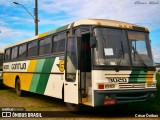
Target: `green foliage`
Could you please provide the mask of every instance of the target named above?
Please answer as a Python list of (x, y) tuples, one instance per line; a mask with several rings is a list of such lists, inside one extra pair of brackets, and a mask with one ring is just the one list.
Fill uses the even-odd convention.
[(157, 81), (160, 81), (160, 71), (156, 76)]

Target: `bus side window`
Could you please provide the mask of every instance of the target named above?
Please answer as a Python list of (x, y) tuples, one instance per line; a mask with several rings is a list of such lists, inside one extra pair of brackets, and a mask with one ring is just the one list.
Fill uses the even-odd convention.
[(28, 44), (28, 54), (26, 55), (31, 56), (36, 56), (37, 54), (37, 48), (38, 44), (37, 46), (37, 41), (34, 41)]
[(81, 32), (80, 28), (74, 30), (74, 35), (78, 36), (76, 37), (81, 37)]
[(10, 49), (7, 49), (5, 52), (5, 60), (9, 60), (10, 58)]
[(49, 54), (50, 52), (50, 45), (51, 41), (49, 40), (52, 38), (48, 37), (47, 38), (40, 40), (39, 45), (39, 55)]
[(2, 70), (3, 62), (3, 54), (0, 53), (0, 72)]
[(18, 56), (18, 47), (17, 46), (13, 48), (12, 49), (11, 54), (11, 58), (12, 60), (17, 58)]
[(53, 44), (52, 51), (53, 53), (62, 52), (64, 52), (65, 48), (65, 42), (66, 36), (66, 32), (65, 32), (58, 34), (58, 35), (53, 37), (52, 40), (52, 46)]
[(57, 49), (57, 52), (63, 52), (65, 49), (65, 43), (66, 33), (65, 32), (58, 35)]
[(45, 40), (43, 39), (39, 41), (39, 55), (43, 55), (44, 53), (44, 48)]
[(58, 36), (53, 36), (52, 41), (52, 52), (55, 53), (57, 52), (57, 46)]
[(46, 37), (48, 38), (45, 38), (44, 50), (44, 54), (49, 54), (50, 53), (51, 43), (51, 37)]
[(26, 56), (26, 44), (24, 44), (20, 46), (19, 49), (19, 56), (18, 54), (19, 58), (27, 57)]

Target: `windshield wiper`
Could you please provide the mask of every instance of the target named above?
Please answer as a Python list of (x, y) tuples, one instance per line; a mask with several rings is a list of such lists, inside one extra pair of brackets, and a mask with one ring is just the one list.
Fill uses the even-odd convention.
[(106, 41), (102, 31), (100, 27), (100, 31), (102, 38), (103, 45), (102, 43), (103, 47), (104, 49), (106, 45), (105, 41)]
[(116, 72), (119, 72), (119, 69), (118, 69), (120, 65), (121, 61), (121, 57), (120, 59), (122, 52), (123, 54), (123, 59), (124, 57), (124, 50), (123, 45), (121, 40), (121, 48), (123, 48), (119, 51), (118, 58), (118, 59), (116, 63), (117, 64), (115, 68)]
[(146, 69), (148, 67), (145, 63), (141, 56), (140, 55), (136, 50), (133, 45), (132, 48), (134, 52), (135, 56), (136, 54), (140, 63), (141, 65), (142, 63), (145, 67)]

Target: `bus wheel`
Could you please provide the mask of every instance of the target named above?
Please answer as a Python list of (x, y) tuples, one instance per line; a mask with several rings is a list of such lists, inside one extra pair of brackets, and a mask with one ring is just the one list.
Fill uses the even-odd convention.
[(21, 89), (20, 80), (19, 77), (16, 81), (15, 87), (16, 93), (18, 96), (22, 96), (23, 91)]
[(80, 106), (76, 104), (68, 103), (66, 103), (67, 108), (71, 111), (79, 111), (80, 110)]

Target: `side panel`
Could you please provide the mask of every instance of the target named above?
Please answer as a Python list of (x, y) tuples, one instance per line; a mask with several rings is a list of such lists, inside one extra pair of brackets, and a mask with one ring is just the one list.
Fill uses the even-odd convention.
[[(27, 91), (33, 92), (46, 95), (49, 96), (60, 98), (62, 98), (62, 90), (64, 79), (63, 80), (64, 71), (63, 73), (64, 67), (64, 63), (63, 65), (61, 64), (60, 66), (60, 62), (63, 63), (61, 59), (60, 61), (59, 57), (55, 57), (57, 58), (50, 58), (34, 60), (23, 61), (19, 62), (5, 63), (4, 66), (4, 75), (3, 77), (4, 81), (3, 81), (5, 85), (15, 88), (15, 80), (16, 76), (19, 76), (21, 84), (21, 89)], [(21, 70), (19, 66), (16, 66), (15, 70), (14, 68), (13, 70), (13, 64), (21, 64), (19, 63), (24, 64), (25, 62), (26, 66), (26, 69)]]
[(22, 74), (20, 75), (21, 81), (22, 83), (26, 83), (25, 84), (21, 84), (22, 89), (28, 91), (29, 91), (30, 86), (32, 79), (32, 78), (34, 74), (32, 74), (35, 70), (37, 63), (38, 60), (31, 60), (29, 65), (28, 68), (27, 72), (30, 72), (26, 74)]
[(53, 67), (52, 65), (52, 69), (51, 72), (53, 73), (57, 73), (55, 74), (50, 74), (46, 88), (44, 94), (48, 96), (52, 96), (58, 98), (62, 98), (62, 89), (64, 80), (63, 76), (64, 78), (64, 72), (63, 74), (64, 68), (64, 64), (59, 64), (62, 63), (63, 60), (59, 60), (59, 58), (56, 58)]
[(78, 71), (77, 69), (76, 77), (76, 81), (74, 82), (66, 82), (65, 80), (64, 91), (64, 101), (69, 103), (78, 104), (79, 103), (79, 99), (78, 95), (79, 97), (78, 93), (79, 95), (78, 86)]
[(11, 87), (13, 87), (14, 89), (15, 85), (15, 80), (16, 76), (22, 76), (23, 78), (23, 74), (20, 74), (20, 72), (22, 73), (26, 73), (29, 65), (30, 63), (30, 61), (21, 61), (19, 62), (5, 63), (3, 65), (3, 83), (8, 86)]

